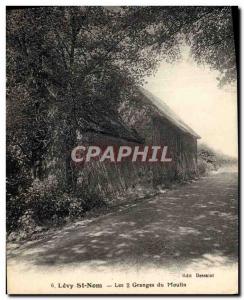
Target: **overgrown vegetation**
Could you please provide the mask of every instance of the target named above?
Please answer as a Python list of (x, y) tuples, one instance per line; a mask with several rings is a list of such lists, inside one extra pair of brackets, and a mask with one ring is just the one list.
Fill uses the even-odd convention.
[(200, 175), (203, 175), (208, 173), (212, 171), (216, 171), (221, 168), (224, 167), (228, 166), (237, 165), (237, 159), (223, 154), (215, 151), (205, 144), (199, 144), (198, 147), (198, 170)]
[(215, 69), (220, 71), (219, 84), (235, 80), (235, 56), (232, 23), (231, 9), (224, 7), (119, 7), (115, 8), (97, 7), (58, 7), (42, 7), (7, 10), (7, 229), (9, 233), (21, 229), (25, 232), (31, 233), (41, 226), (52, 226), (83, 215), (87, 211), (106, 202), (96, 190), (89, 187), (89, 182), (79, 188), (78, 182), (79, 174), (71, 165), (70, 152), (77, 143), (77, 137), (87, 132), (104, 133), (115, 137), (120, 136), (120, 125), (116, 131), (111, 124), (122, 124), (118, 111), (119, 103), (134, 93), (134, 86), (142, 84), (145, 77), (156, 71), (159, 62), (163, 60), (172, 61), (180, 58), (180, 48), (183, 43), (188, 43), (192, 50), (192, 56), (200, 63), (208, 63)]

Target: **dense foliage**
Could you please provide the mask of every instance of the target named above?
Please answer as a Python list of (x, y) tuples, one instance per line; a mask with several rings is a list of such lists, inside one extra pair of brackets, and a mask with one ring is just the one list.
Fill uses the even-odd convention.
[(216, 171), (223, 167), (232, 167), (237, 168), (237, 164), (238, 162), (237, 158), (234, 158), (214, 150), (205, 144), (204, 143), (199, 145), (198, 146), (198, 168), (200, 175), (203, 175), (208, 173), (212, 171)]
[[(142, 84), (145, 77), (155, 72), (160, 61), (165, 60), (170, 62), (180, 58), (180, 47), (185, 42), (191, 47), (192, 55), (198, 63), (206, 63), (220, 72), (220, 85), (235, 80), (236, 74), (231, 8), (226, 7), (37, 7), (36, 8), (14, 9), (7, 10), (7, 191), (8, 231), (15, 230), (25, 224), (40, 224), (79, 214), (103, 202), (95, 192), (84, 187), (82, 192), (77, 189), (77, 175), (70, 162), (70, 152), (76, 144), (77, 136), (88, 131), (108, 134), (116, 136), (118, 132), (114, 132), (111, 124), (121, 124), (118, 108), (119, 104), (134, 92), (134, 86)], [(54, 178), (56, 183), (49, 184), (50, 178)]]

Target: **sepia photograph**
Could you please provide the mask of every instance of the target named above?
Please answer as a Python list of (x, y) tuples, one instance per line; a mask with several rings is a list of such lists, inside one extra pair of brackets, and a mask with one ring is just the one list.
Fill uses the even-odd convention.
[(238, 117), (239, 113), (239, 8), (231, 6), (152, 6), (6, 6), (6, 252), (7, 294), (16, 295), (239, 295), (239, 171)]

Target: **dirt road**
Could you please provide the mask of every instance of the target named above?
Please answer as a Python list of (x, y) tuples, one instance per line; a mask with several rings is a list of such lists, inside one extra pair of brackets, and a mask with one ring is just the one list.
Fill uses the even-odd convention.
[(225, 264), (229, 261), (236, 261), (237, 257), (238, 205), (238, 180), (237, 173), (224, 172), (202, 178), (195, 182), (180, 186), (175, 189), (148, 199), (132, 204), (122, 206), (116, 211), (94, 219), (77, 222), (53, 234), (47, 235), (44, 239), (19, 245), (10, 244), (9, 265), (22, 261), (29, 265), (40, 267), (56, 267), (83, 264), (93, 264), (93, 266), (111, 266), (117, 264), (130, 264), (135, 266), (143, 264), (148, 264), (165, 267), (176, 264), (186, 265), (195, 262), (215, 264)]

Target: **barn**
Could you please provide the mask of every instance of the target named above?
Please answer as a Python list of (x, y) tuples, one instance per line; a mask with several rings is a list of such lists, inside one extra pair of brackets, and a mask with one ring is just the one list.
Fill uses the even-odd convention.
[(104, 145), (164, 145), (168, 146), (169, 154), (173, 161), (169, 163), (148, 163), (132, 162), (128, 159), (119, 164), (108, 162), (92, 162), (86, 165), (82, 170), (81, 180), (89, 182), (89, 188), (98, 189), (100, 193), (107, 195), (116, 195), (126, 190), (130, 187), (138, 184), (156, 186), (162, 184), (196, 177), (198, 175), (197, 164), (197, 141), (200, 137), (197, 133), (186, 124), (160, 99), (156, 97), (142, 87), (136, 89), (134, 96), (121, 103), (119, 110), (120, 121), (113, 120), (110, 125), (110, 131), (99, 133), (88, 132), (83, 138), (82, 144), (85, 140), (87, 144)]
[(156, 97), (145, 89), (140, 87), (138, 91), (133, 99), (129, 99), (121, 105), (120, 114), (124, 123), (138, 133), (144, 140), (144, 144), (155, 145), (167, 145), (169, 148), (171, 156), (173, 159), (171, 164), (160, 165), (160, 164), (153, 167), (154, 179), (154, 184), (160, 183), (169, 180), (169, 181), (177, 179), (187, 179), (197, 175), (197, 141), (200, 137), (197, 133), (180, 119), (168, 106), (164, 101)]

